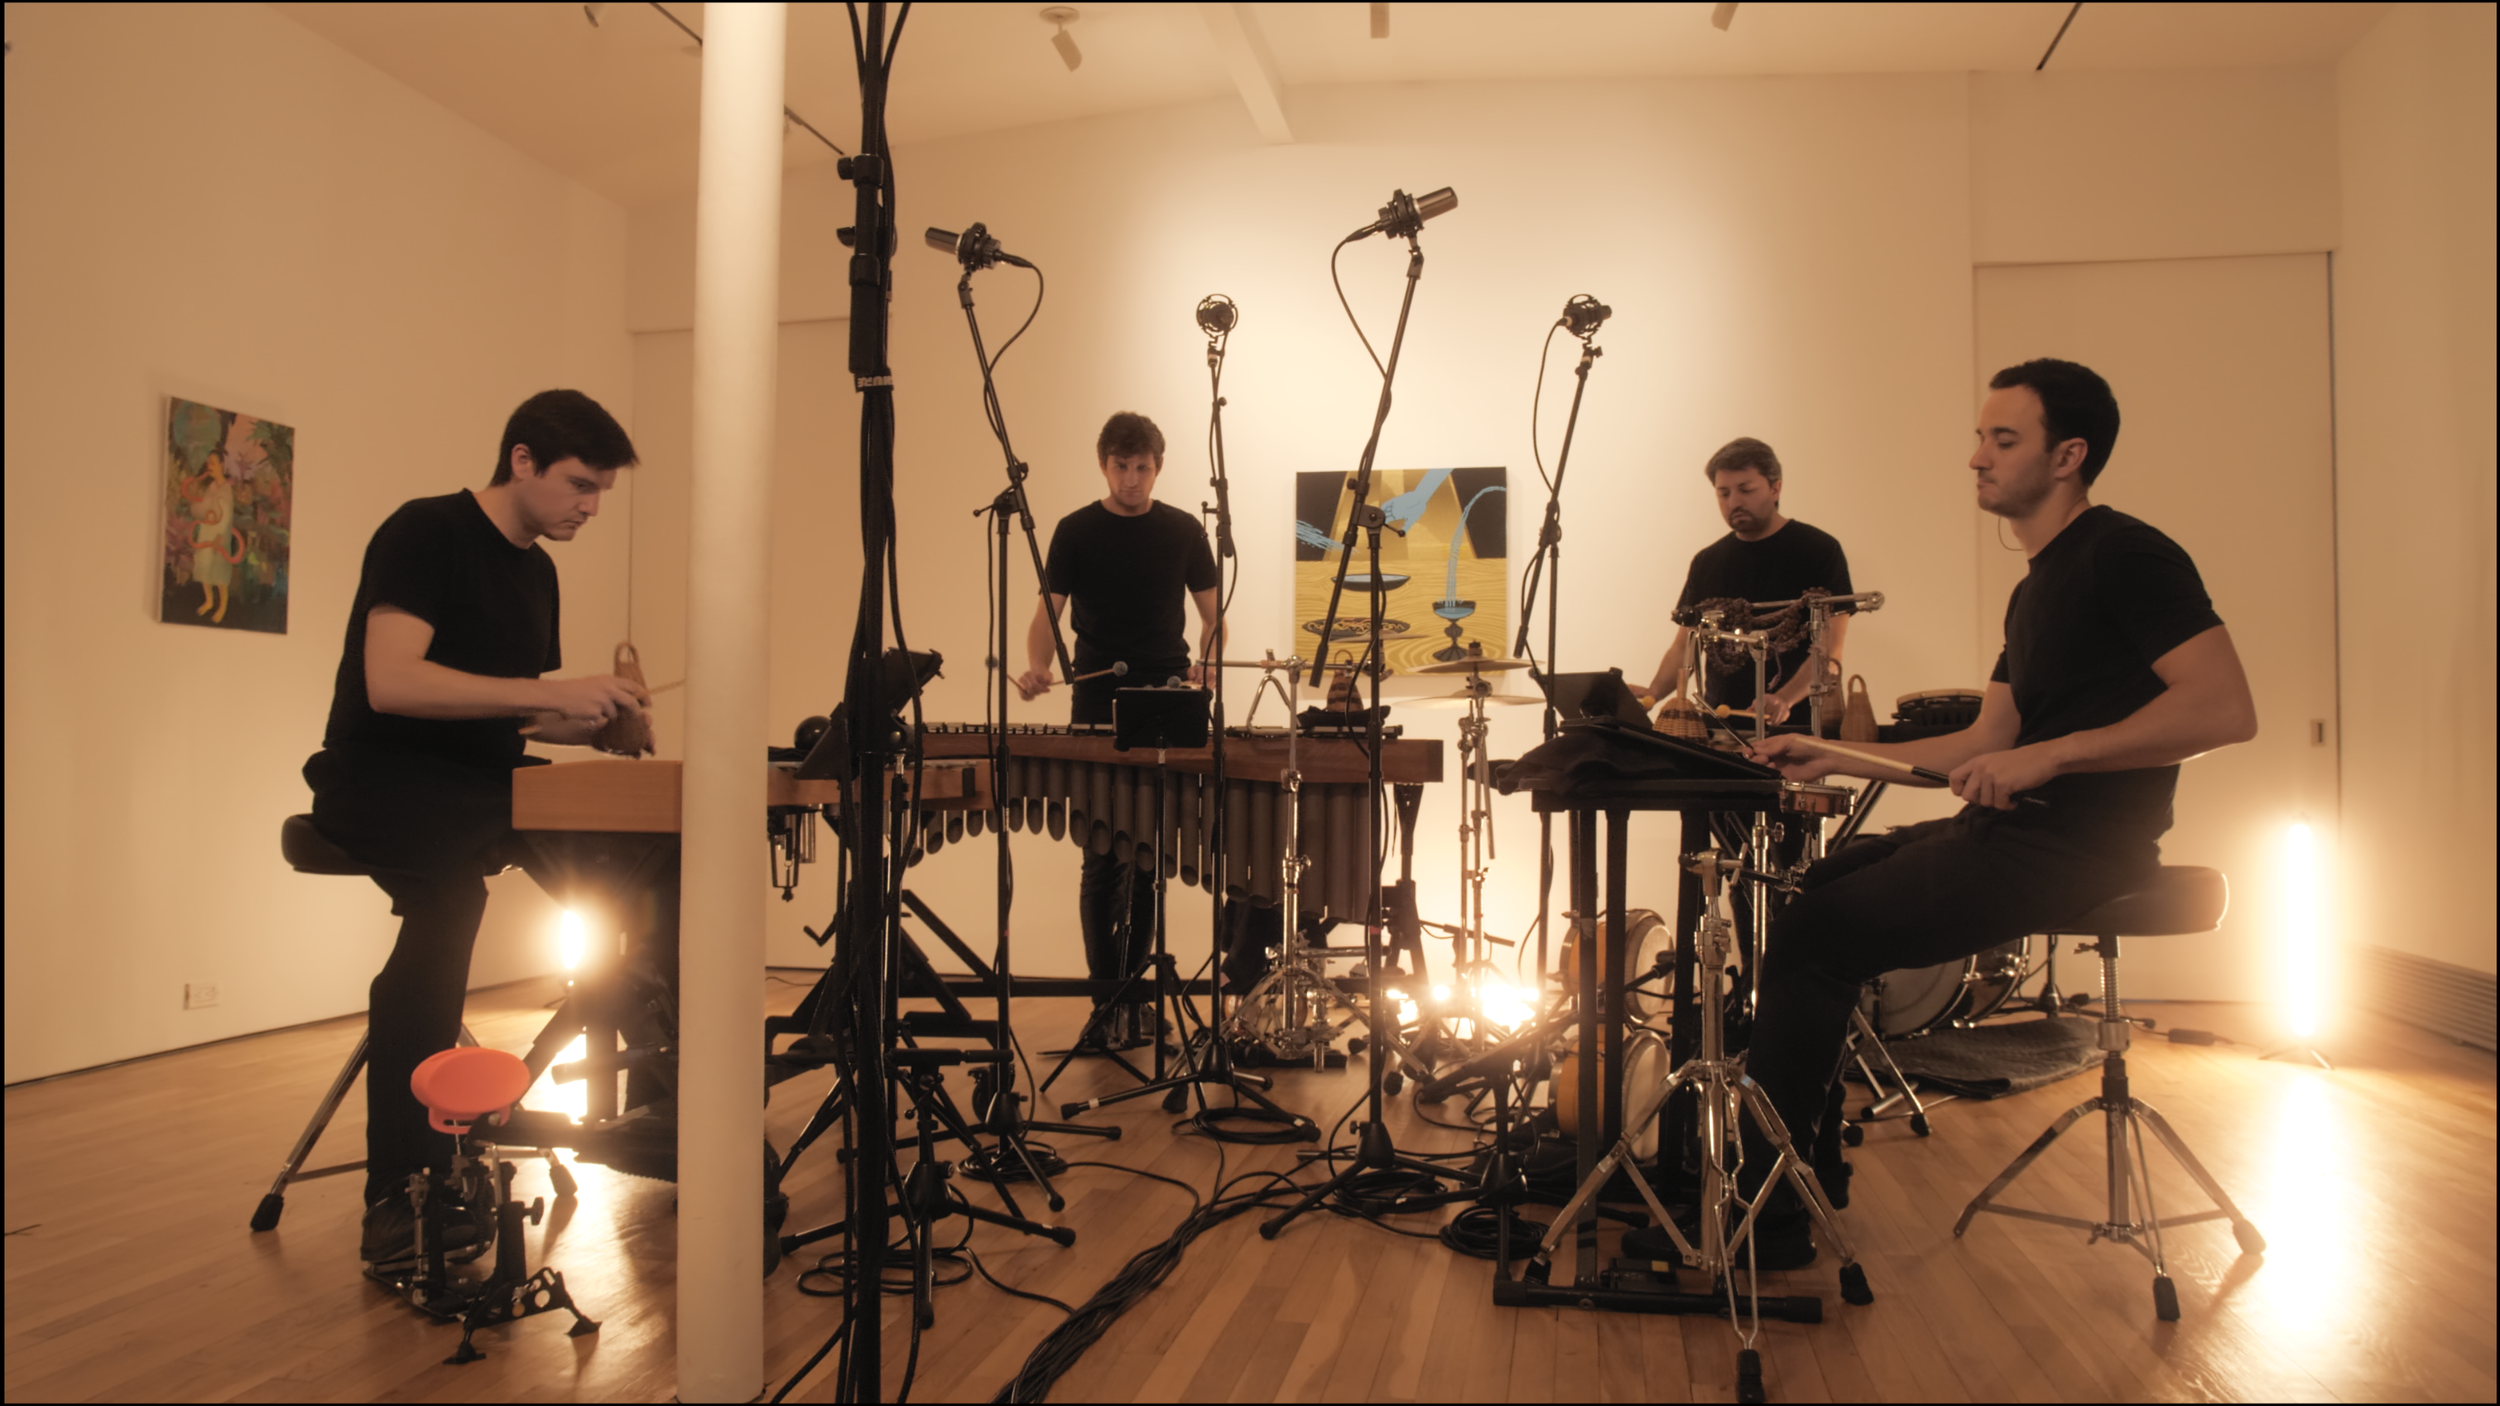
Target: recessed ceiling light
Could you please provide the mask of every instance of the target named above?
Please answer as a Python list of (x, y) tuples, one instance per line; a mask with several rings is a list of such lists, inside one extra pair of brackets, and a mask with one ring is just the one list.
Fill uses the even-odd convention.
[(1044, 22), (1054, 26), (1055, 31), (1051, 41), (1068, 70), (1074, 72), (1081, 67), (1083, 56), (1074, 40), (1066, 31), (1066, 26), (1080, 18), (1079, 11), (1072, 7), (1055, 5), (1041, 9), (1038, 14)]

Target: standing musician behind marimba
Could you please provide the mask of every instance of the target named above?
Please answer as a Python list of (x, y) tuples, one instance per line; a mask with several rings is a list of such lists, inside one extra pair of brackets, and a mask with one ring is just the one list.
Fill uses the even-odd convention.
[[(512, 412), (489, 487), (406, 502), (377, 529), (368, 546), (349, 619), (323, 746), (304, 766), (316, 829), (369, 868), (402, 920), (396, 946), (370, 989), (367, 1160), (361, 1258), (375, 1266), (406, 1262), (415, 1255), (415, 1217), (405, 1188), (412, 1173), (450, 1168), (454, 1139), (431, 1130), (409, 1084), (418, 1063), (457, 1042), (473, 946), (488, 896), (484, 878), (513, 857), (512, 772), (526, 762), (517, 720), (535, 718), (540, 741), (586, 746), (610, 719), (648, 704), (640, 685), (617, 676), (541, 680), (561, 665), (557, 566), (536, 539), (572, 541), (636, 453), (625, 430), (597, 403), (576, 390), (536, 394)], [(446, 1233), (454, 1251), (483, 1240), (495, 1209), (477, 1205)]]
[[(1028, 701), (1051, 689), (1052, 619), (1073, 600), (1073, 668), (1084, 679), (1073, 685), (1072, 723), (1110, 724), (1116, 689), (1161, 684), (1172, 677), (1202, 682), (1184, 634), (1183, 596), (1194, 602), (1202, 624), (1202, 657), (1215, 657), (1219, 648), (1219, 574), (1204, 527), (1195, 517), (1152, 498), (1164, 451), (1164, 438), (1150, 418), (1124, 410), (1111, 416), (1098, 435), (1097, 457), (1108, 491), (1102, 499), (1062, 518), (1054, 530), (1047, 558), (1048, 590), (1028, 634), (1028, 669), (1016, 682)], [(1151, 870), (1088, 850), (1083, 862), (1079, 915), (1090, 978), (1117, 983), (1142, 970), (1152, 946), (1153, 880)], [(1106, 996), (1079, 1041), (1080, 1047), (1134, 1048), (1157, 1039), (1151, 999), (1105, 1010)], [(1128, 666), (1123, 676), (1107, 674), (1116, 663)]]
[[(1675, 609), (1678, 616), (1707, 600), (1794, 601), (1810, 589), (1843, 596), (1853, 593), (1845, 551), (1833, 535), (1780, 513), (1783, 469), (1770, 445), (1749, 437), (1732, 440), (1711, 456), (1704, 469), (1730, 532), (1695, 555)], [(1811, 640), (1804, 637), (1769, 660), (1765, 676), (1773, 692), (1758, 705), (1768, 722), (1777, 723), (1805, 702), (1815, 682), (1809, 669)], [(1738, 668), (1715, 667), (1705, 651), (1700, 705), (1757, 710), (1751, 658)], [(1648, 691), (1653, 702), (1684, 688), (1689, 630), (1680, 625)], [(1826, 674), (1837, 678), (1852, 606), (1834, 606), (1826, 636)]]
[[(1899, 781), (1880, 760), (1949, 772), (1951, 790), (1967, 803), (1958, 815), (1862, 838), (1807, 871), (1803, 892), (1775, 916), (1747, 1067), (1801, 1147), (1814, 1142), (1862, 983), (1884, 972), (1956, 960), (2082, 914), (2142, 883), (2159, 862), (2158, 838), (2170, 827), (2179, 762), (2255, 735), (2256, 712), (2239, 658), (2188, 554), (2154, 527), (2087, 500), (2090, 486), (2109, 458), (2121, 417), (2108, 383), (2083, 365), (2044, 358), (1997, 372), (1981, 411), (1972, 468), (1978, 507), (2011, 523), (2030, 560), (2005, 612), (2005, 642), (1976, 724), (1944, 737), (1863, 747), (1867, 760), (1837, 756), (1798, 735), (1772, 735), (1753, 754), (1799, 782), (1840, 773)], [(1793, 1268), (1814, 1257), (1805, 1206), (1783, 1185), (1754, 1233), (1763, 1269)], [(1773, 1159), (1749, 1123), (1741, 1184), (1749, 1193)]]

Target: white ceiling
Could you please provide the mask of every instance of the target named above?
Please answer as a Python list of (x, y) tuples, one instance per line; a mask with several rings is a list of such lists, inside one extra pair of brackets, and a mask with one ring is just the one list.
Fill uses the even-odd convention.
[[(1368, 3), (1260, 3), (1236, 7), (1286, 90), (1309, 86), (1381, 82), (1857, 72), (2031, 71), (2071, 8), (2062, 0), (2039, 3), (1758, 3), (1741, 5), (1728, 32), (1711, 29), (1709, 4), (1393, 4), (1390, 38), (1370, 39)], [(699, 70), (696, 45), (649, 4), (608, 3), (594, 28), (578, 2), (535, 3), (280, 3), (275, 8), (554, 168), (629, 206), (684, 196), (693, 190)], [(1034, 4), (923, 3), (913, 8), (899, 49), (888, 126), (899, 143), (1224, 97), (1237, 91), (1200, 4), (1084, 2), (1070, 31), (1085, 55), (1079, 71), (1065, 70)], [(2389, 6), (2363, 3), (2119, 4), (2084, 4), (2052, 60), (2053, 70), (2321, 65), (2335, 61)], [(846, 150), (856, 145), (858, 118), (848, 16), (840, 4), (791, 5), (787, 103)], [(832, 159), (814, 137), (792, 133), (791, 166)], [(668, 9), (699, 33), (703, 5), (677, 2)]]

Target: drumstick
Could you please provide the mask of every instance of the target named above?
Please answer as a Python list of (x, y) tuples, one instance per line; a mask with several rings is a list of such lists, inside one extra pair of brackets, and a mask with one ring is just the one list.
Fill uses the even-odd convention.
[(1126, 661), (1119, 661), (1106, 668), (1070, 677), (1064, 682), (1071, 684), (1105, 676), (1123, 677), (1129, 671)]
[[(1951, 779), (1946, 773), (1842, 746), (1806, 734), (1796, 734), (1797, 740), (1822, 751), (1909, 773), (1921, 779), (1949, 787)], [(2022, 793), (2015, 798), (2022, 803), (2046, 807), (2047, 801), (2028, 793)]]

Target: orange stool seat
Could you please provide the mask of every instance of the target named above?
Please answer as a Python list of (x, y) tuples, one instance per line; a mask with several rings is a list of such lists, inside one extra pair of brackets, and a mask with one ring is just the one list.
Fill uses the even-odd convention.
[(428, 1108), (430, 1125), (439, 1131), (456, 1135), (465, 1134), (479, 1117), (511, 1107), (528, 1091), (531, 1081), (526, 1064), (510, 1052), (474, 1047), (444, 1049), (422, 1062), (411, 1075), (411, 1088), (416, 1098)]

